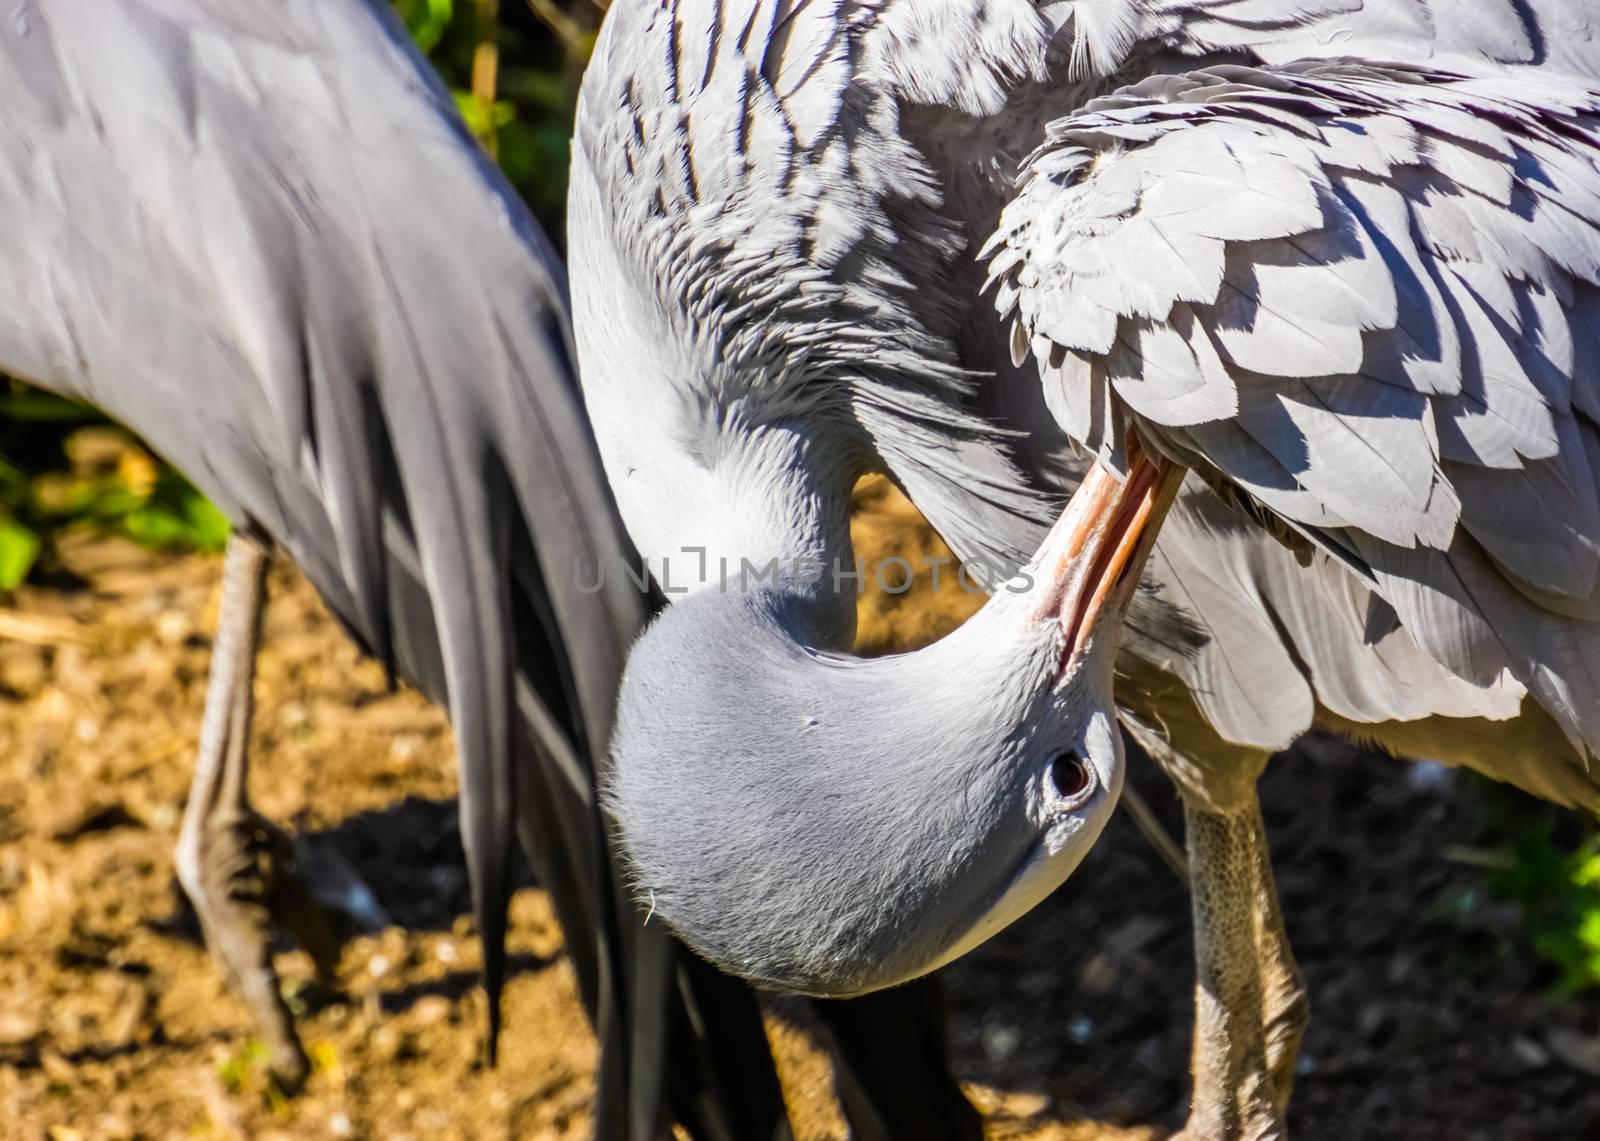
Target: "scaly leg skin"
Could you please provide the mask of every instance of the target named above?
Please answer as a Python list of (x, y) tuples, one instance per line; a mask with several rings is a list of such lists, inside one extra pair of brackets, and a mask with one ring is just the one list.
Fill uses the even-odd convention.
[(1253, 799), (1245, 810), (1220, 814), (1186, 803), (1186, 840), (1189, 853), (1197, 971), (1193, 1057), (1193, 1093), (1189, 1120), (1179, 1137), (1184, 1141), (1280, 1141), (1287, 1136), (1268, 1065), (1263, 1016), (1263, 989), (1256, 920), (1259, 811)]
[(316, 959), (319, 974), (330, 977), (338, 949), (321, 913), (294, 873), (293, 843), (288, 834), (250, 808), (247, 791), (249, 734), (253, 709), (253, 676), (270, 551), (252, 539), (237, 533), (230, 538), (225, 561), (219, 626), (213, 649), (199, 755), (177, 849), (177, 874), (198, 913), (211, 953), (248, 1006), (269, 1047), (273, 1074), (286, 1090), (299, 1089), (309, 1072), (309, 1063), (296, 1034), (291, 1013), (281, 996), (270, 950), (274, 925), (279, 924)]
[(1292, 953), (1271, 868), (1270, 855), (1258, 801), (1251, 805), (1255, 838), (1253, 867), (1257, 929), (1256, 933), (1262, 983), (1266, 1062), (1273, 1087), (1273, 1097), (1279, 1116), (1286, 1120), (1301, 1044), (1309, 1020), (1310, 1006), (1304, 979)]

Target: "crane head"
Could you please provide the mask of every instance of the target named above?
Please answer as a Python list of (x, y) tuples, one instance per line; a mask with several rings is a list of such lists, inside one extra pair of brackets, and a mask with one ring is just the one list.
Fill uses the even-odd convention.
[(1111, 673), (1121, 620), (1144, 558), (1182, 472), (1140, 458), (1124, 483), (1095, 468), (1026, 570), (959, 630), (924, 650), (870, 661), (819, 651), (810, 635), (814, 598), (782, 589), (700, 591), (669, 607), (637, 644), (624, 678), (611, 772), (603, 788), (642, 906), (702, 954), (731, 972), (773, 989), (827, 996), (851, 996), (907, 981), (964, 954), (1030, 909), (1074, 871), (1101, 831), (1121, 791), (1123, 765)]

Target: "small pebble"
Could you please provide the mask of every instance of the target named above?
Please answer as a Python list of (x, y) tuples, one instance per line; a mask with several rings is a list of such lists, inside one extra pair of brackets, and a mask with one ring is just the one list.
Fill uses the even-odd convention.
[(405, 734), (394, 737), (389, 746), (389, 756), (392, 763), (398, 767), (407, 767), (421, 755), (424, 745), (423, 739), (415, 735)]
[(184, 641), (192, 631), (192, 624), (188, 616), (177, 610), (167, 610), (159, 616), (155, 624), (155, 631), (160, 641), (169, 645), (175, 645)]
[(996, 1026), (985, 1029), (983, 1036), (983, 1043), (985, 1051), (994, 1062), (1003, 1062), (1013, 1055), (1020, 1044), (1020, 1034), (1016, 1029), (1006, 1026)]
[(1049, 1096), (1038, 1092), (1028, 1091), (1009, 1094), (1003, 1101), (1003, 1107), (1006, 1113), (1015, 1118), (1025, 1120), (1037, 1117), (1046, 1112), (1050, 1106)]
[(1406, 776), (1407, 782), (1415, 790), (1438, 793), (1448, 792), (1453, 786), (1456, 778), (1455, 770), (1436, 761), (1421, 760), (1409, 766)]
[(1524, 1036), (1516, 1036), (1511, 1043), (1513, 1052), (1524, 1065), (1531, 1069), (1542, 1068), (1550, 1062), (1550, 1053), (1538, 1043)]
[(412, 1010), (413, 1017), (418, 1024), (429, 1025), (449, 1019), (452, 1009), (450, 1001), (442, 995), (430, 995), (417, 1000), (413, 1005)]
[(0, 1044), (13, 1045), (24, 1042), (40, 1033), (39, 1021), (34, 1015), (17, 1011), (0, 1011)]

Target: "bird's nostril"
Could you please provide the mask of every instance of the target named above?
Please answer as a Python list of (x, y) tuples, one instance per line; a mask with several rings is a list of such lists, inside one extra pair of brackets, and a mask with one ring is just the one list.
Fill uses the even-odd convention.
[(1057, 794), (1064, 798), (1071, 798), (1081, 793), (1089, 786), (1091, 778), (1088, 766), (1076, 751), (1068, 751), (1057, 755), (1052, 761), (1050, 775), (1052, 785)]

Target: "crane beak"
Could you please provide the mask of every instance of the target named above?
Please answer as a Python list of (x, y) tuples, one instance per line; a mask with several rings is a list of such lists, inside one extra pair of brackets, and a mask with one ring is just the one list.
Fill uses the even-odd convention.
[(1140, 572), (1187, 469), (1160, 456), (1148, 455), (1129, 437), (1129, 473), (1122, 482), (1100, 465), (1094, 464), (1045, 541), (1035, 564), (1037, 576), (1050, 585), (1036, 619), (1059, 619), (1065, 636), (1060, 676), (1074, 674), (1104, 617), (1118, 623), (1134, 592)]

